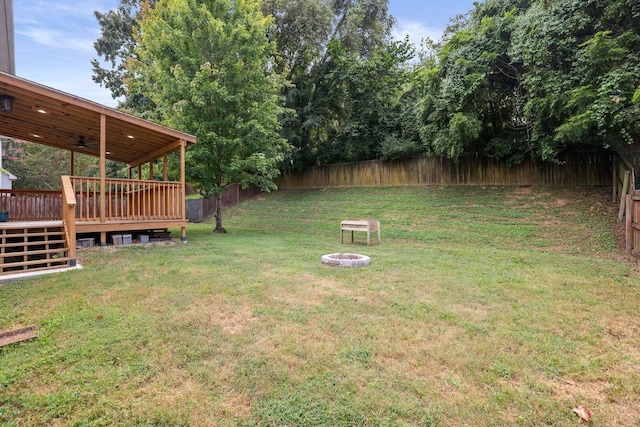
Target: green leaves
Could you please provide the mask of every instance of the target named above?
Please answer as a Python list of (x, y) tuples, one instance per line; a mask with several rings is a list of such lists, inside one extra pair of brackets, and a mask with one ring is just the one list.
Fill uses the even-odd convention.
[(455, 157), (466, 151), (480, 151), (486, 155), (508, 159), (521, 159), (525, 155), (553, 162), (559, 153), (567, 149), (589, 149), (614, 146), (621, 143), (632, 144), (640, 138), (639, 90), (640, 60), (637, 54), (640, 50), (640, 8), (636, 3), (625, 0), (568, 0), (548, 1), (487, 0), (477, 4), (471, 13), (469, 21), (446, 39), (438, 54), (437, 72), (431, 72), (427, 78), (422, 131), (422, 142), (438, 153)]
[[(382, 63), (368, 63), (387, 43), (395, 21), (388, 13), (388, 0), (295, 0), (263, 0), (262, 5), (264, 12), (274, 16), (275, 26), (268, 32), (277, 45), (278, 53), (275, 65), (292, 83), (286, 90), (287, 105), (296, 112), (282, 117), (283, 129), (282, 133), (296, 147), (286, 162), (281, 165), (284, 169), (302, 167), (306, 165), (351, 159), (374, 158), (380, 153), (378, 147), (382, 138), (377, 135), (370, 142), (365, 134), (377, 133), (368, 131), (369, 125), (381, 107), (373, 102), (366, 105), (364, 91), (367, 86), (376, 82), (370, 69), (383, 67)], [(356, 67), (368, 74), (360, 76), (355, 74)], [(385, 86), (384, 91), (390, 92), (394, 88)]]
[(196, 135), (198, 142), (189, 152), (187, 164), (187, 175), (190, 181), (206, 193), (219, 195), (226, 186), (236, 183), (246, 187), (253, 183), (265, 190), (275, 189), (273, 180), (278, 174), (277, 164), (289, 148), (284, 139), (280, 137), (278, 117), (285, 112), (280, 94), (286, 82), (272, 67), (275, 53), (274, 45), (265, 38), (271, 21), (263, 16), (257, 0), (237, 0), (231, 3), (224, 0), (192, 1), (178, 0), (160, 0), (155, 8), (146, 11), (145, 18), (140, 24), (136, 53), (138, 57), (129, 62), (137, 78), (128, 82), (131, 90), (141, 92), (154, 102), (165, 123)]

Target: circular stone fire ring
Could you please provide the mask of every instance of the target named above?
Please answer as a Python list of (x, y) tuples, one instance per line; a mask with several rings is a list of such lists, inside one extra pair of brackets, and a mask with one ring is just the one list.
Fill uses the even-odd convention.
[(370, 265), (370, 257), (363, 255), (359, 254), (343, 253), (334, 253), (332, 254), (327, 254), (322, 256), (322, 263), (328, 265), (332, 266), (349, 267), (362, 267)]

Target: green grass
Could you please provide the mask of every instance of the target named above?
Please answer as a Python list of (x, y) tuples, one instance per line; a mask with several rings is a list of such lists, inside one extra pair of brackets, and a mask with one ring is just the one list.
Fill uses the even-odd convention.
[[(189, 225), (188, 244), (150, 245), (78, 251), (84, 269), (0, 286), (0, 329), (37, 324), (40, 338), (0, 349), (0, 425), (99, 425), (379, 426), (428, 426), (577, 425), (572, 408), (580, 404), (593, 412), (592, 425), (636, 425), (640, 423), (640, 349), (639, 284), (637, 266), (626, 261), (617, 243), (616, 211), (606, 189), (464, 188), (411, 187), (285, 191), (257, 197), (226, 211), (223, 223), (229, 234), (212, 234), (213, 223)], [(356, 245), (339, 244), (339, 221), (346, 218), (378, 218), (382, 225), (382, 244), (366, 247), (364, 233), (356, 233)], [(319, 258), (334, 251), (369, 254), (373, 262), (366, 268), (326, 267)]]

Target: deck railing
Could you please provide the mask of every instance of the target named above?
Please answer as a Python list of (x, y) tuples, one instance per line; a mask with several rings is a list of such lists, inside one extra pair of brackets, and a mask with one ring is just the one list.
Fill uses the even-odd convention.
[(71, 183), (76, 195), (76, 220), (81, 222), (86, 221), (94, 221), (98, 222), (124, 220), (178, 220), (183, 219), (183, 201), (184, 197), (181, 183), (140, 180), (112, 179), (106, 179), (104, 186), (104, 209), (102, 209), (102, 201), (101, 182), (100, 178), (70, 177)]
[(61, 220), (62, 218), (62, 194), (58, 191), (15, 190), (2, 189), (0, 192), (0, 212), (9, 212), (9, 221)]
[[(183, 219), (184, 199), (182, 185), (178, 182), (166, 182), (141, 180), (109, 179), (105, 180), (104, 209), (104, 218), (101, 208), (101, 193), (100, 178), (68, 177), (76, 199), (75, 214), (76, 221), (84, 222), (89, 221), (116, 221), (179, 220)], [(9, 221), (26, 221), (59, 220), (63, 219), (63, 193), (58, 191), (16, 190), (0, 190), (0, 212), (9, 212)]]

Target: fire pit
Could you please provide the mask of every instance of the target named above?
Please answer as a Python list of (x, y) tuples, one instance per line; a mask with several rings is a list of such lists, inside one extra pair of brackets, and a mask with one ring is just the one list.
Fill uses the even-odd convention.
[(370, 257), (363, 255), (359, 254), (343, 253), (335, 253), (331, 254), (327, 254), (322, 256), (322, 263), (328, 265), (332, 266), (349, 267), (359, 267), (368, 266), (370, 263)]

